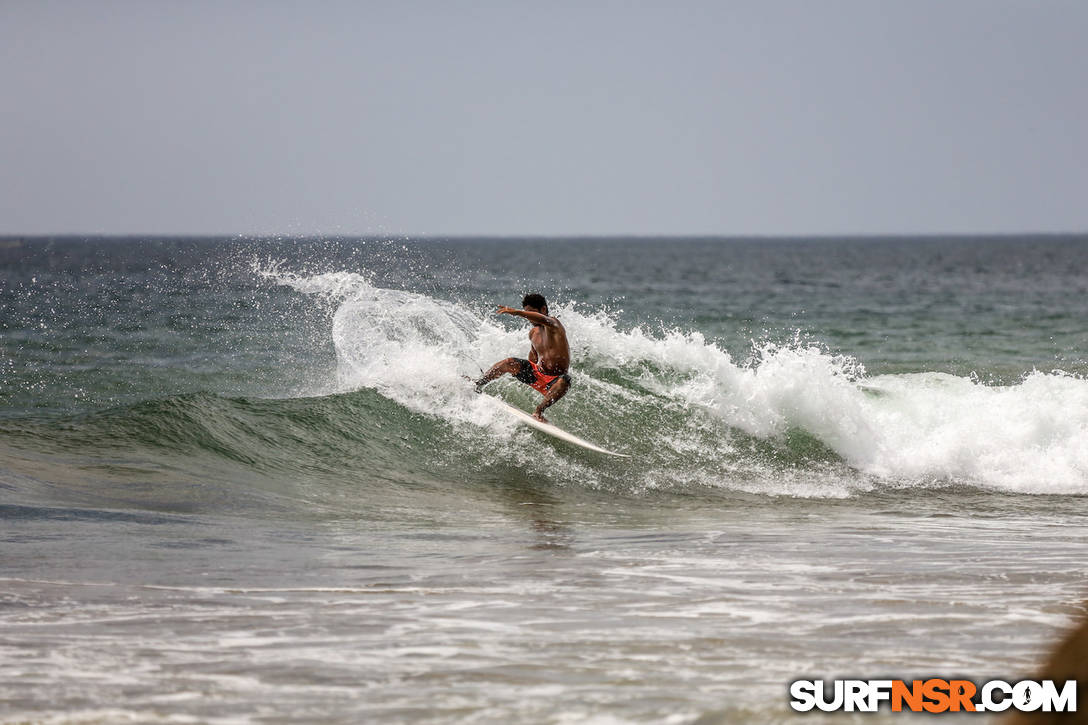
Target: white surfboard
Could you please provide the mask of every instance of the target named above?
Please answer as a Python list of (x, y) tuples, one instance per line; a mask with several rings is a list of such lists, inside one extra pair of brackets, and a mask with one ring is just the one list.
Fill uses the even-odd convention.
[(495, 398), (491, 398), (496, 404), (522, 422), (542, 432), (564, 441), (592, 451), (611, 456), (629, 458), (629, 455), (614, 452), (600, 447), (559, 428), (553, 424), (541, 422), (522, 410)]

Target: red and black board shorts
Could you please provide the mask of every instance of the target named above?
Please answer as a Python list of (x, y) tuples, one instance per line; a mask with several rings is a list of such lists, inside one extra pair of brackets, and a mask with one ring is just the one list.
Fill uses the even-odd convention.
[(556, 381), (563, 379), (570, 385), (571, 379), (569, 372), (557, 375), (550, 375), (541, 371), (537, 364), (525, 359), (515, 359), (519, 364), (519, 370), (514, 376), (520, 381), (532, 387), (543, 395), (547, 394)]

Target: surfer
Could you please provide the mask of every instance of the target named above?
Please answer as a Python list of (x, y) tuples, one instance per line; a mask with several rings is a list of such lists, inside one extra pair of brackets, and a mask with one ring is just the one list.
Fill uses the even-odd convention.
[(569, 373), (570, 353), (565, 329), (557, 318), (549, 316), (545, 297), (536, 293), (528, 293), (523, 299), (523, 310), (500, 305), (495, 314), (507, 314), (524, 318), (531, 322), (533, 326), (529, 333), (531, 348), (527, 359), (511, 357), (498, 362), (476, 382), (476, 391), (480, 392), (487, 383), (508, 373), (520, 381), (532, 387), (544, 396), (532, 416), (543, 422), (548, 422), (543, 416), (543, 411), (567, 394), (571, 381)]

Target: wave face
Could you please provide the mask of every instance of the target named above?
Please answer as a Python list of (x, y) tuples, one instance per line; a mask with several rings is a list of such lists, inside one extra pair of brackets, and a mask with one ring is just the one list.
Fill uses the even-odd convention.
[[(112, 277), (111, 300), (168, 298), (193, 308), (165, 319), (181, 362), (200, 338), (224, 339), (214, 353), (237, 381), (275, 377), (278, 367), (267, 359), (253, 368), (252, 339), (270, 348), (281, 328), (293, 337), (278, 385), (209, 389), (204, 358), (186, 380), (192, 392), (169, 391), (170, 365), (151, 365), (160, 394), (70, 413), (0, 416), (0, 446), (10, 454), (10, 470), (28, 477), (78, 478), (58, 471), (75, 461), (84, 489), (106, 479), (125, 482), (153, 470), (156, 481), (222, 481), (234, 506), (255, 498), (273, 506), (280, 495), (337, 506), (360, 480), (439, 489), (460, 483), (521, 481), (638, 496), (649, 491), (842, 498), (878, 491), (960, 486), (1018, 494), (1088, 494), (1088, 381), (1079, 370), (985, 375), (919, 371), (905, 354), (870, 373), (858, 360), (878, 348), (839, 353), (799, 330), (778, 340), (750, 339), (745, 359), (733, 359), (719, 324), (726, 314), (714, 311), (710, 320), (682, 320), (676, 310), (701, 310), (693, 299), (681, 298), (670, 311), (663, 303), (687, 289), (707, 300), (721, 296), (687, 259), (672, 282), (643, 290), (643, 306), (595, 297), (592, 273), (577, 288), (549, 296), (572, 341), (573, 389), (549, 414), (558, 425), (595, 443), (632, 455), (631, 461), (604, 460), (518, 426), (488, 399), (493, 395), (530, 410), (537, 394), (507, 377), (478, 397), (466, 380), (501, 358), (528, 354), (527, 325), (493, 315), (491, 302), (527, 285), (520, 276), (490, 280), (462, 260), (463, 288), (437, 288), (433, 266), (421, 277), (403, 273), (398, 285), (375, 280), (405, 268), (387, 246), (382, 276), (356, 264), (313, 273), (247, 256), (232, 306), (222, 305), (206, 275), (191, 271), (183, 281), (202, 280), (201, 297), (151, 287), (133, 292)], [(838, 319), (856, 335), (873, 333), (852, 317), (858, 305), (844, 303)], [(138, 370), (131, 358), (118, 353), (113, 389)], [(135, 306), (131, 324), (143, 352), (154, 332), (141, 327)], [(193, 487), (169, 496), (170, 506), (203, 500)], [(738, 274), (735, 297), (758, 301), (759, 283), (746, 288)], [(112, 485), (97, 488), (128, 502), (134, 490)], [(104, 303), (92, 311), (103, 326), (117, 314)], [(71, 373), (89, 381), (103, 369), (89, 364)], [(266, 316), (240, 334), (249, 310)], [(87, 345), (86, 327), (67, 326), (83, 335), (66, 345)], [(70, 355), (56, 336), (50, 339), (58, 357)], [(1042, 322), (1058, 329), (1070, 320), (1051, 316)], [(221, 322), (208, 317), (218, 307), (231, 307)], [(939, 318), (939, 325), (961, 324), (962, 316)], [(30, 283), (17, 289), (31, 300)], [(57, 465), (42, 467), (42, 452)], [(126, 344), (115, 334), (109, 345)]]

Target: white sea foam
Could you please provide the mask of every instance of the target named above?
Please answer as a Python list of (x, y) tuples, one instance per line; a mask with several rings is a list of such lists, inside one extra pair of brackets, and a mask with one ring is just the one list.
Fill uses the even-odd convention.
[[(655, 335), (641, 328), (622, 330), (607, 313), (558, 304), (552, 310), (563, 319), (572, 341), (573, 364), (581, 385), (593, 390), (607, 404), (612, 384), (588, 376), (586, 371), (611, 369), (680, 410), (708, 413), (730, 427), (759, 438), (774, 438), (796, 429), (806, 431), (862, 474), (904, 486), (954, 482), (1028, 493), (1088, 493), (1088, 380), (1060, 372), (1033, 372), (1015, 385), (999, 386), (934, 372), (869, 377), (857, 361), (799, 341), (787, 346), (764, 345), (750, 361), (738, 365), (728, 352), (695, 331), (674, 330)], [(462, 376), (477, 377), (481, 368), (510, 355), (526, 354), (526, 333), (463, 304), (438, 300), (423, 294), (377, 287), (363, 275), (343, 272), (305, 277), (271, 270), (264, 274), (299, 291), (339, 300), (331, 330), (338, 357), (340, 389), (371, 388), (413, 410), (501, 430), (493, 408), (472, 394)], [(654, 436), (667, 442), (677, 431), (654, 431)]]

